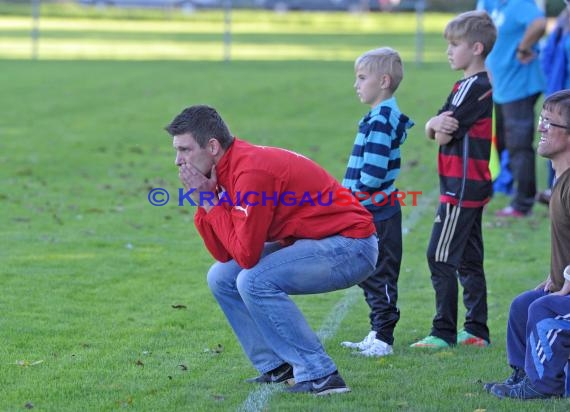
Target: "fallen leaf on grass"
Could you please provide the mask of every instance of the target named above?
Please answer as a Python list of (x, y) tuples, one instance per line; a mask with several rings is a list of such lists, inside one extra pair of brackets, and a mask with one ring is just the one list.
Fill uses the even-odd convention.
[(127, 407), (132, 406), (133, 402), (133, 400), (132, 396), (130, 396), (125, 400), (121, 400), (117, 401), (117, 404), (121, 407)]
[(175, 309), (186, 309), (187, 307), (186, 305), (180, 304), (172, 304), (171, 307)]
[(389, 364), (390, 361), (385, 358), (387, 358), (386, 356), (382, 356), (377, 359), (377, 363), (383, 366), (384, 367), (388, 367), (393, 368), (393, 365)]
[(219, 344), (216, 347), (212, 348), (206, 348), (205, 347), (204, 352), (209, 353), (218, 354), (223, 352), (224, 350), (224, 349), (223, 345)]
[(19, 176), (32, 176), (33, 174), (33, 172), (31, 168), (24, 168), (15, 172), (16, 175)]
[(23, 367), (35, 366), (45, 361), (43, 360), (39, 360), (31, 362), (26, 360), (18, 360), (14, 363), (17, 365)]

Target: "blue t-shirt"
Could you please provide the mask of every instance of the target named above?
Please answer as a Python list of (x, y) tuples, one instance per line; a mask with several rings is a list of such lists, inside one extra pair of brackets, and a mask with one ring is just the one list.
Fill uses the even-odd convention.
[(556, 25), (546, 39), (542, 48), (540, 58), (542, 67), (546, 80), (545, 96), (548, 96), (557, 91), (570, 88), (570, 9), (564, 9), (557, 19)]
[[(497, 28), (497, 39), (493, 49), (485, 61), (492, 77), (494, 101), (500, 104), (507, 103), (531, 96), (544, 90), (545, 83), (539, 59), (535, 58), (529, 64), (522, 64), (516, 57), (516, 50), (530, 24), (538, 18), (544, 17), (544, 13), (539, 9), (534, 0), (496, 0), (491, 12), (491, 16)], [(538, 45), (534, 45), (534, 51), (538, 54)]]

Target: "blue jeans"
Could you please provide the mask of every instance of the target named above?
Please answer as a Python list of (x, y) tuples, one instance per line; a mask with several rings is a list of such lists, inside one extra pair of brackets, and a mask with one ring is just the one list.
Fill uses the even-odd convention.
[(303, 315), (289, 295), (315, 294), (333, 291), (350, 287), (363, 281), (371, 274), (376, 264), (378, 249), (375, 235), (362, 239), (352, 239), (338, 235), (318, 240), (302, 239), (289, 246), (284, 247), (277, 243), (267, 243), (260, 261), (253, 268), (243, 269), (233, 260), (224, 263), (216, 262), (208, 271), (208, 285), (234, 331), (247, 357), (261, 373), (265, 373), (285, 363), (293, 365), (295, 380), (299, 382), (317, 379), (333, 373), (337, 367), (325, 351), (315, 332), (311, 329)]

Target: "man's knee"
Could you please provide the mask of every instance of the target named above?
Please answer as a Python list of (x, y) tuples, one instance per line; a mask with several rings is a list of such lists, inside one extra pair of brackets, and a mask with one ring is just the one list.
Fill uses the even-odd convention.
[(533, 289), (532, 291), (527, 291), (522, 293), (515, 297), (511, 303), (510, 312), (511, 316), (527, 316), (528, 311), (530, 306), (539, 296)]
[(215, 262), (210, 268), (207, 274), (207, 282), (210, 289), (214, 293), (226, 285), (230, 284), (235, 278), (236, 274), (232, 264), (234, 262), (232, 261), (224, 263), (220, 262)]
[(258, 273), (255, 267), (254, 268), (242, 270), (237, 277), (236, 282), (236, 287), (239, 294), (246, 300), (248, 296), (256, 296), (259, 292), (265, 282), (260, 282), (258, 278)]

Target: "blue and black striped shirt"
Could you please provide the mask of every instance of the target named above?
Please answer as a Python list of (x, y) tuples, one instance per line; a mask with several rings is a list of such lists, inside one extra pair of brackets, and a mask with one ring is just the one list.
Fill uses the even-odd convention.
[(390, 195), (397, 190), (395, 186), (395, 181), (400, 171), (400, 146), (407, 139), (407, 131), (415, 124), (408, 117), (400, 112), (395, 97), (391, 97), (375, 107), (365, 116), (360, 120), (358, 130), (352, 152), (349, 159), (342, 185), (350, 190), (355, 194), (363, 192), (371, 196), (360, 202), (373, 214), (375, 222), (388, 219), (400, 210), (399, 202), (390, 201)]

